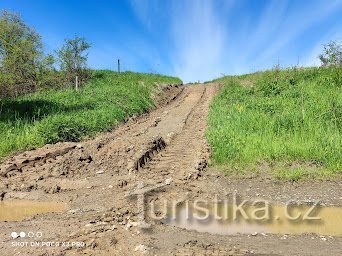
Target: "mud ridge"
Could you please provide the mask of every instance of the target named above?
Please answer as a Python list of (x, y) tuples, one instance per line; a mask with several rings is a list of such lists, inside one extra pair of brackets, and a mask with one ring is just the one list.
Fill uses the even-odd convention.
[(151, 147), (138, 159), (135, 165), (135, 169), (138, 171), (142, 168), (152, 159), (154, 155), (158, 153), (165, 148), (166, 148), (167, 144), (166, 143), (162, 137), (159, 138), (155, 140), (151, 143)]

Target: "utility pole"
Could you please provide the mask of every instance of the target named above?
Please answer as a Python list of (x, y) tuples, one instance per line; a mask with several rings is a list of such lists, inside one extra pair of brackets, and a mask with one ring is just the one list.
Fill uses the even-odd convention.
[(78, 76), (76, 76), (75, 81), (75, 90), (78, 91), (79, 82), (78, 81)]
[(117, 62), (117, 68), (119, 74), (120, 72), (120, 59), (118, 59)]

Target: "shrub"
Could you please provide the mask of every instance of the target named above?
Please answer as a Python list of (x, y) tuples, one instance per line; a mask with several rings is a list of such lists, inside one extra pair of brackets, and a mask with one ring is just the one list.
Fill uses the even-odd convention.
[(37, 85), (37, 74), (39, 71), (39, 64), (42, 62), (43, 56), (42, 44), (40, 35), (36, 31), (25, 24), (19, 15), (7, 11), (3, 11), (0, 16), (0, 71), (2, 74), (0, 77), (0, 83), (3, 90), (6, 85), (9, 85), (6, 91), (1, 90), (1, 94), (12, 94), (17, 95), (29, 91), (33, 91)]
[(324, 50), (323, 54), (319, 55), (319, 59), (321, 60), (322, 66), (341, 66), (342, 64), (342, 43), (339, 41), (330, 41), (330, 42), (324, 45)]
[(66, 78), (68, 82), (74, 82), (77, 75), (80, 81), (89, 78), (90, 73), (87, 69), (87, 55), (86, 51), (90, 48), (90, 44), (86, 40), (85, 38), (76, 36), (72, 39), (65, 39), (65, 44), (57, 51), (58, 59), (60, 66), (61, 70), (63, 71)]

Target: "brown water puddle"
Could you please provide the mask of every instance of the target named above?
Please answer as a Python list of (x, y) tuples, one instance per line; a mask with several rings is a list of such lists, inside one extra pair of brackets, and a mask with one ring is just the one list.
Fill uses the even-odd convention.
[(31, 201), (25, 200), (6, 200), (0, 202), (0, 221), (20, 221), (28, 217), (43, 213), (62, 212), (68, 209), (68, 205), (66, 203), (48, 202)]
[[(315, 207), (308, 216), (305, 216), (312, 206), (307, 205), (293, 206), (286, 207), (285, 205), (269, 205), (269, 213), (268, 218), (256, 219), (265, 216), (265, 212), (260, 207), (252, 206), (244, 207), (245, 215), (241, 215), (239, 211), (234, 217), (234, 207), (231, 205), (216, 204), (206, 205), (201, 205), (202, 209), (195, 208), (193, 205), (186, 204), (182, 204), (173, 209), (168, 210), (167, 224), (178, 227), (196, 231), (227, 235), (242, 234), (270, 233), (275, 234), (294, 234), (313, 233), (321, 235), (342, 236), (342, 208), (334, 207)], [(306, 219), (314, 217), (320, 219)], [(296, 220), (290, 219), (299, 216)]]

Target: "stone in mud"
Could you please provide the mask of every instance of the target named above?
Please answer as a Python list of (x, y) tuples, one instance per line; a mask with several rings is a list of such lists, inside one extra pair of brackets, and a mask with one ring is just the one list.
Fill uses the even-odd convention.
[(154, 121), (154, 124), (152, 126), (156, 127), (161, 120), (162, 120), (161, 117), (157, 117)]
[(145, 245), (139, 244), (139, 245), (135, 247), (134, 251), (144, 253), (148, 252), (149, 248)]
[(97, 243), (96, 243), (94, 238), (90, 239), (85, 242), (86, 246), (92, 248), (96, 248), (97, 247)]
[(139, 223), (138, 222), (128, 221), (128, 223), (126, 225), (126, 230), (129, 230), (130, 227), (135, 227), (139, 226)]
[(89, 163), (93, 161), (93, 159), (90, 153), (87, 152), (82, 149), (81, 153), (79, 157), (79, 161)]
[(113, 220), (113, 217), (106, 217), (102, 220), (105, 222), (109, 222)]
[(6, 194), (6, 192), (0, 192), (0, 200), (1, 202), (4, 198)]
[(49, 194), (53, 194), (57, 193), (61, 191), (61, 187), (57, 185), (55, 185), (51, 187), (45, 189), (44, 191)]
[(97, 150), (101, 149), (104, 145), (104, 143), (99, 143), (96, 148), (97, 148)]
[(118, 240), (114, 238), (113, 237), (110, 241), (110, 245), (113, 246), (115, 246), (117, 244)]
[(36, 180), (37, 181), (43, 180), (45, 178), (43, 176), (39, 176)]
[(120, 180), (118, 183), (118, 187), (121, 188), (125, 187), (126, 185), (127, 187), (128, 182), (125, 180)]
[(128, 166), (126, 167), (128, 171), (134, 170), (135, 168), (135, 163), (134, 162), (130, 162), (126, 165)]
[(8, 173), (12, 171), (17, 169), (17, 165), (15, 164), (8, 164), (6, 165), (1, 168), (0, 169), (0, 176), (5, 177), (7, 174)]
[(328, 239), (324, 236), (320, 236), (320, 238), (322, 241), (326, 241)]

